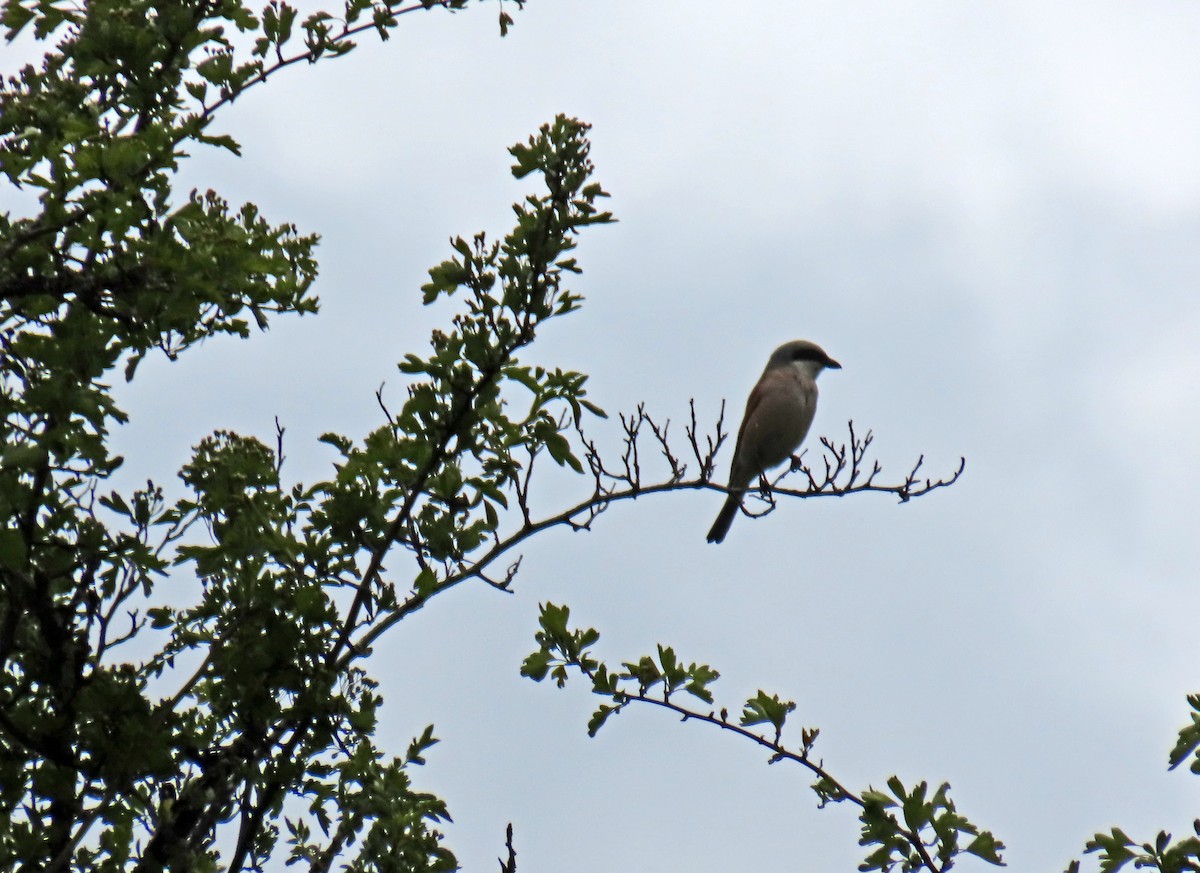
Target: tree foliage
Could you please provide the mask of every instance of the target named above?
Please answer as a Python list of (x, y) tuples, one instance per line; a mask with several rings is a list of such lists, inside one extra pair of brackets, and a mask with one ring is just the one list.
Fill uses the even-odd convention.
[[(588, 399), (584, 374), (539, 366), (527, 356), (540, 330), (582, 303), (568, 282), (580, 270), (571, 250), (584, 228), (613, 221), (593, 174), (586, 123), (560, 116), (511, 149), (514, 175), (531, 186), (507, 235), (457, 237), (420, 292), (425, 303), (453, 297), (458, 311), (425, 351), (402, 356), (406, 401), (366, 436), (324, 435), (339, 457), (327, 481), (289, 484), (281, 474), (282, 444), (220, 430), (200, 440), (179, 474), (187, 495), (168, 501), (161, 483), (121, 492), (107, 482), (123, 461), (110, 450), (110, 433), (126, 421), (111, 388), (156, 350), (173, 359), (215, 334), (247, 335), (281, 315), (316, 313), (316, 236), (267, 219), (253, 203), (234, 208), (216, 192), (177, 193), (173, 176), (189, 150), (209, 145), (239, 153), (237, 140), (213, 127), (221, 109), (291, 65), (343, 57), (361, 34), (388, 35), (408, 12), (462, 9), (467, 0), (422, 0), (411, 5), (348, 0), (337, 15), (271, 2), (256, 13), (239, 0), (96, 0), (82, 5), (50, 0), (5, 0), (1, 19), (9, 38), (56, 39), (41, 61), (6, 79), (0, 92), (0, 168), (10, 185), (38, 193), (34, 215), (0, 214), (0, 403), (4, 428), (0, 498), (0, 868), (54, 871), (254, 869), (280, 855), (311, 870), (452, 870), (457, 866), (440, 830), (446, 803), (413, 787), (409, 773), (438, 741), (430, 726), (399, 756), (374, 742), (381, 700), (368, 667), (372, 643), (439, 594), (471, 578), (507, 591), (521, 563), (515, 549), (550, 526), (589, 527), (611, 503), (660, 491), (709, 488), (725, 430), (704, 433), (693, 412), (683, 444), (642, 407), (619, 418), (624, 450), (606, 458), (586, 430), (605, 414)], [(598, 633), (570, 629), (568, 608), (546, 605), (525, 676), (564, 683), (574, 670), (603, 698), (588, 731), (635, 703), (648, 703), (733, 732), (812, 771), (820, 804), (849, 802), (859, 809), (865, 869), (946, 870), (961, 851), (998, 864), (1000, 843), (959, 815), (946, 789), (886, 780), (887, 790), (849, 791), (810, 756), (818, 730), (801, 728), (799, 749), (782, 742), (792, 704), (764, 691), (744, 703), (740, 718), (683, 705), (684, 698), (712, 705), (716, 670), (682, 660), (667, 646), (613, 670), (590, 654)], [(898, 484), (883, 484), (853, 423), (846, 443), (825, 440), (822, 461), (786, 471), (761, 490), (764, 512), (781, 496), (816, 497), (878, 491), (909, 501), (958, 479), (920, 479), (921, 459)], [(547, 460), (584, 485), (578, 502), (542, 513), (534, 496)], [(194, 579), (194, 599), (167, 601), (160, 586), (164, 580)], [(1115, 834), (1098, 845), (1111, 865), (1126, 848)], [(1181, 761), (1197, 746), (1191, 733), (1175, 754)], [(506, 870), (517, 869), (510, 828)], [(514, 22), (500, 3), (501, 34)]]

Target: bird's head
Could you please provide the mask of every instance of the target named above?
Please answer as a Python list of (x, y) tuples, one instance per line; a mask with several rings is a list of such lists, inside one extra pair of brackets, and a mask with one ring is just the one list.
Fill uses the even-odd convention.
[(819, 346), (807, 340), (793, 340), (782, 345), (773, 352), (768, 364), (768, 369), (788, 367), (796, 367), (814, 378), (824, 369), (840, 369), (841, 365), (833, 359)]

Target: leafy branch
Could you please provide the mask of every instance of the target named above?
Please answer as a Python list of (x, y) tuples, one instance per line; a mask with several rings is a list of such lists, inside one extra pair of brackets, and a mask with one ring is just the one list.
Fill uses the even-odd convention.
[[(601, 636), (595, 629), (574, 629), (569, 626), (569, 607), (543, 604), (535, 637), (539, 647), (522, 663), (521, 674), (538, 682), (550, 677), (562, 689), (574, 670), (591, 682), (591, 692), (605, 698), (587, 724), (591, 737), (611, 718), (633, 704), (645, 704), (672, 712), (686, 721), (709, 725), (755, 743), (769, 752), (768, 764), (788, 760), (805, 768), (817, 778), (812, 787), (821, 808), (830, 803), (847, 802), (858, 808), (862, 827), (860, 845), (872, 848), (858, 869), (947, 872), (963, 852), (997, 865), (1004, 865), (999, 853), (1005, 846), (988, 831), (982, 831), (957, 812), (946, 783), (931, 792), (925, 781), (907, 789), (895, 775), (887, 780), (887, 792), (869, 788), (857, 795), (837, 780), (813, 754), (819, 728), (800, 728), (800, 747), (788, 747), (782, 742), (786, 723), (796, 704), (760, 690), (743, 704), (741, 716), (733, 720), (727, 709), (705, 710), (679, 702), (681, 695), (711, 705), (715, 702), (710, 688), (720, 674), (708, 665), (683, 662), (670, 647), (658, 645), (657, 657), (643, 656), (635, 662), (623, 662), (621, 671), (612, 669), (590, 652)], [(765, 725), (768, 732), (753, 729)]]
[[(1195, 873), (1200, 870), (1200, 818), (1193, 822), (1193, 834), (1176, 840), (1170, 833), (1161, 830), (1153, 839), (1139, 844), (1120, 828), (1112, 828), (1109, 833), (1098, 833), (1085, 845), (1085, 853), (1097, 855), (1100, 873), (1116, 873), (1130, 863), (1137, 869), (1150, 869), (1165, 873)], [(1186, 698), (1190, 710), (1188, 723), (1179, 730), (1177, 740), (1168, 757), (1169, 769), (1174, 769), (1190, 760), (1189, 770), (1194, 774), (1200, 774), (1200, 694), (1189, 694)], [(1068, 873), (1080, 873), (1081, 861), (1072, 860), (1066, 869)]]

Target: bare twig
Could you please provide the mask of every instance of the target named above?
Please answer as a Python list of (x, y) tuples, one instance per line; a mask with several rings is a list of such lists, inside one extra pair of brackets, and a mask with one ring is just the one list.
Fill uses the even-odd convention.
[[(676, 478), (675, 471), (684, 469), (668, 442), (666, 425), (658, 426), (641, 405), (634, 413), (620, 416), (624, 440), (617, 469), (607, 466), (598, 447), (580, 430), (576, 430), (592, 480), (592, 492), (571, 507), (535, 520), (529, 511), (530, 480), (518, 480), (522, 517), (520, 526), (506, 536), (495, 536), (486, 552), (443, 575), (432, 587), (413, 593), (392, 610), (381, 612), (378, 621), (367, 628), (337, 664), (342, 669), (392, 626), (423, 607), (430, 598), (475, 576), (493, 587), (506, 589), (513, 572), (501, 583), (487, 577), (488, 568), (533, 535), (553, 527), (566, 526), (576, 531), (589, 529), (597, 517), (615, 502), (661, 493), (688, 490), (711, 490), (730, 493), (704, 473), (715, 468), (715, 455), (726, 438), (719, 419), (714, 434), (702, 440), (693, 426), (688, 428), (688, 443), (696, 454), (701, 475), (690, 479)], [(882, 469), (876, 461), (868, 469), (865, 456), (874, 438), (871, 432), (860, 438), (850, 422), (850, 442), (840, 445), (824, 437), (823, 474), (800, 462), (793, 467), (807, 479), (807, 488), (795, 489), (779, 486), (793, 470), (787, 470), (771, 481), (764, 480), (760, 494), (767, 508), (758, 515), (770, 512), (779, 496), (803, 498), (847, 495), (868, 492), (896, 494), (902, 503), (955, 483), (965, 470), (965, 459), (961, 460), (957, 470), (943, 479), (918, 479), (917, 474), (923, 462), (923, 456), (901, 483), (888, 485), (875, 482)], [(651, 432), (670, 470), (667, 480), (649, 484), (643, 481), (638, 443), (645, 427)]]
[(516, 873), (517, 869), (516, 864), (516, 854), (513, 841), (513, 826), (511, 822), (507, 824), (506, 833), (506, 840), (505, 844), (507, 851), (507, 859), (498, 859), (501, 873)]

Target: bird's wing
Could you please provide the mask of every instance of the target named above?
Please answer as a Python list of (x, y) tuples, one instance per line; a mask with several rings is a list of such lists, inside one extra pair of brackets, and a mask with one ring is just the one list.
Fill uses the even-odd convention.
[(766, 411), (772, 391), (773, 373), (764, 373), (749, 395), (744, 414), (739, 430), (730, 471), (729, 486), (735, 488), (745, 487), (760, 472), (753, 461), (746, 456), (747, 434), (761, 427), (760, 413)]
[(742, 421), (740, 425), (734, 451), (734, 458), (737, 458), (742, 448), (747, 427), (753, 417), (755, 412), (761, 405), (765, 395), (763, 382), (761, 378), (749, 395)]

